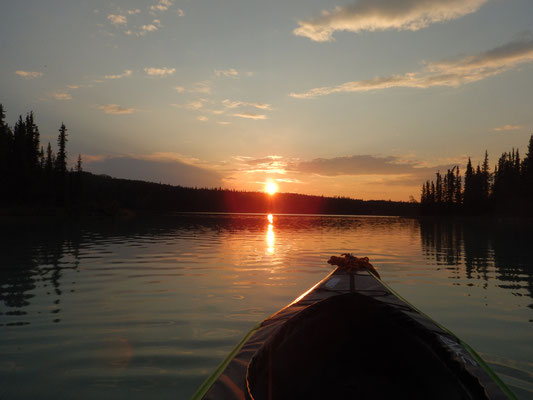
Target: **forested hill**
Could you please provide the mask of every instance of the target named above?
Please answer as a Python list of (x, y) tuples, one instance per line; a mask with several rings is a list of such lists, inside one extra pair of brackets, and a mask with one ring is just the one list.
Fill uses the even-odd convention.
[(133, 180), (120, 179), (83, 172), (82, 178), (83, 186), (83, 205), (84, 213), (115, 214), (123, 210), (131, 210), (139, 212), (240, 212), (314, 214), (356, 214), (379, 215), (416, 215), (418, 211), (418, 203), (386, 201), (367, 201), (338, 197), (313, 196), (289, 193), (278, 193), (273, 196), (260, 192), (249, 192), (220, 189), (188, 188)]
[(189, 188), (139, 181), (112, 178), (104, 175), (95, 175), (82, 170), (82, 159), (79, 155), (74, 169), (68, 169), (69, 164), (67, 147), (68, 135), (66, 126), (61, 123), (55, 153), (50, 142), (45, 148), (40, 141), (40, 133), (32, 112), (28, 113), (24, 119), (21, 115), (12, 129), (5, 121), (4, 107), (0, 103), (0, 175), (2, 179), (0, 186), (0, 213), (5, 215), (28, 214), (114, 215), (132, 212), (162, 213), (171, 212), (240, 212), (321, 214), (415, 215), (418, 211), (417, 203), (382, 201), (365, 201), (339, 197), (333, 198), (282, 193), (271, 196), (264, 193), (226, 190)]

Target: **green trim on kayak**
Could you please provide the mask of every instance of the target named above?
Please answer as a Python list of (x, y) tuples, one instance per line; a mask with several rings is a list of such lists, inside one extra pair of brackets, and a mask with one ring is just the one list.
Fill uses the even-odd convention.
[(195, 393), (191, 398), (191, 400), (200, 400), (207, 392), (213, 384), (219, 377), (231, 361), (249, 339), (260, 327), (262, 323), (259, 323), (250, 330), (243, 338), (233, 349), (217, 368), (204, 382)]
[(450, 330), (443, 326), (413, 305), (403, 297), (400, 295), (387, 284), (372, 274), (370, 273), (371, 276), (384, 286), (396, 297), (412, 307), (415, 310), (433, 322), (444, 331), (449, 333), (460, 340), (459, 341), (462, 346), (475, 360), (489, 376), (500, 388), (509, 399), (513, 400), (517, 400), (517, 397), (497, 375), (475, 351), (473, 348), (461, 339)]

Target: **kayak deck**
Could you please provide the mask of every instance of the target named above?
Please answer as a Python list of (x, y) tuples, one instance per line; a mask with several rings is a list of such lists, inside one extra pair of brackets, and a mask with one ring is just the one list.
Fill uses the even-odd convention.
[(354, 271), (338, 268), (323, 280), (290, 304), (264, 321), (249, 334), (230, 355), (217, 371), (199, 390), (193, 399), (240, 399), (349, 398), (388, 398), (397, 397), (447, 399), (505, 399), (514, 397), (473, 351), (451, 333), (414, 308), (366, 270)]

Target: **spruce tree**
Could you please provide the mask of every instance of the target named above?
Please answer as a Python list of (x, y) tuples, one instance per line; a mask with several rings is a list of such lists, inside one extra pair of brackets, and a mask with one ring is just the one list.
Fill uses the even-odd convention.
[(57, 173), (63, 176), (67, 173), (67, 161), (66, 142), (68, 141), (67, 136), (67, 130), (63, 122), (60, 128), (57, 142), (58, 146), (58, 150), (56, 158), (55, 167)]
[(474, 204), (474, 169), (473, 169), (470, 157), (469, 157), (466, 169), (464, 181), (463, 201), (468, 213)]
[(526, 207), (526, 212), (533, 215), (533, 133), (530, 138), (528, 146), (528, 150), (525, 157), (522, 162), (521, 168), (522, 184)]

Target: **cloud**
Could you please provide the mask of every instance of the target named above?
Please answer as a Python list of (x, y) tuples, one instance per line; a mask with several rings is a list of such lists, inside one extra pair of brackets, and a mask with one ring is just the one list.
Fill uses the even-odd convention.
[(191, 110), (197, 110), (201, 108), (203, 108), (203, 102), (201, 101), (192, 101), (188, 103), (184, 106), (184, 107)]
[(259, 159), (243, 157), (240, 161), (244, 164), (242, 170), (247, 173), (260, 173), (275, 174), (284, 175), (288, 173), (290, 168), (291, 163), (290, 160), (284, 160), (282, 156), (271, 155)]
[(71, 100), (72, 98), (72, 97), (69, 93), (65, 92), (54, 92), (53, 94), (52, 92), (52, 97), (57, 100)]
[(153, 154), (151, 155), (133, 155), (98, 157), (92, 157), (89, 162), (87, 156), (84, 156), (85, 163), (84, 167), (87, 171), (99, 174), (104, 174), (120, 178), (129, 179), (144, 180), (154, 182), (191, 187), (217, 187), (221, 186), (222, 178), (217, 172), (196, 165), (192, 165), (188, 162), (166, 156), (166, 155)]
[(191, 101), (185, 104), (169, 104), (172, 106), (178, 108), (183, 108), (189, 110), (196, 111), (202, 109), (204, 106), (204, 99), (199, 99), (201, 100), (197, 100)]
[(233, 108), (244, 107), (248, 106), (251, 107), (264, 110), (271, 110), (271, 106), (270, 104), (262, 103), (254, 103), (239, 101), (234, 101), (227, 99), (226, 99), (222, 101), (222, 103), (225, 107), (233, 109)]
[(150, 67), (148, 68), (144, 68), (145, 73), (150, 76), (157, 77), (164, 77), (172, 75), (176, 72), (176, 68), (165, 68), (167, 67), (161, 68)]
[(264, 120), (268, 119), (266, 115), (252, 113), (244, 112), (242, 113), (236, 113), (231, 115), (234, 117), (235, 117), (247, 119), (260, 120)]
[(107, 79), (120, 79), (125, 77), (129, 77), (131, 76), (133, 72), (130, 70), (123, 70), (125, 71), (121, 74), (113, 75), (105, 75), (104, 78)]
[(453, 20), (475, 12), (489, 0), (359, 0), (354, 4), (336, 8), (331, 11), (322, 11), (322, 15), (312, 19), (299, 22), (299, 27), (292, 32), (296, 35), (306, 37), (314, 41), (323, 42), (334, 40), (332, 36), (335, 31), (349, 31), (353, 32), (387, 30), (391, 29), (415, 31), (426, 27), (433, 23), (443, 22)]
[(231, 122), (223, 121), (218, 121), (217, 124), (222, 125), (229, 125), (230, 123)]
[(189, 90), (190, 93), (195, 93), (210, 94), (211, 92), (211, 83), (208, 81), (202, 81), (194, 84)]
[(126, 115), (133, 114), (138, 111), (137, 109), (133, 108), (126, 107), (115, 104), (107, 104), (105, 105), (100, 105), (98, 108), (104, 111), (105, 114), (114, 115)]
[(378, 77), (366, 80), (347, 82), (337, 86), (316, 88), (300, 93), (290, 93), (291, 97), (303, 99), (336, 93), (351, 92), (363, 92), (397, 87), (418, 88), (428, 88), (438, 86), (456, 87), (481, 80), (502, 73), (515, 67), (520, 64), (533, 61), (533, 38), (529, 35), (523, 38), (475, 55), (452, 60), (447, 60), (435, 63), (429, 63), (420, 71), (386, 77)]
[(393, 156), (353, 155), (354, 156), (338, 157), (329, 159), (319, 158), (308, 161), (303, 161), (294, 163), (288, 167), (291, 171), (307, 174), (311, 174), (328, 177), (344, 176), (373, 176), (377, 178), (369, 178), (369, 181), (379, 178), (379, 180), (392, 185), (418, 185), (425, 181), (433, 177), (436, 171), (445, 171), (454, 167), (458, 163), (445, 164), (433, 166), (428, 166), (424, 163), (415, 160), (407, 161), (399, 157)]
[(187, 88), (183, 87), (185, 86), (175, 86), (174, 88), (178, 93), (182, 93), (186, 92), (191, 93), (210, 94), (211, 92), (211, 82), (209, 81), (201, 81), (194, 84), (191, 87)]
[(309, 161), (300, 162), (296, 167), (299, 172), (310, 173), (326, 176), (349, 175), (375, 175), (398, 174), (403, 174), (407, 172), (411, 172), (414, 168), (413, 163), (407, 163), (401, 164), (397, 163), (397, 157), (392, 156), (382, 157), (378, 157), (370, 155), (353, 155), (355, 156), (339, 157), (329, 159), (319, 158)]
[(142, 11), (139, 9), (135, 9), (131, 10), (128, 10), (127, 13), (129, 15), (135, 15), (140, 13)]
[(199, 116), (196, 118), (200, 121), (204, 122), (208, 120), (208, 118), (204, 116)]
[(108, 20), (114, 25), (126, 25), (127, 23), (127, 19), (125, 16), (121, 15), (113, 14), (109, 14), (107, 17)]
[(176, 13), (179, 14), (177, 15), (181, 17), (185, 15), (184, 11), (182, 9), (178, 8), (176, 11)]
[(147, 24), (149, 25), (142, 25), (141, 28), (143, 31), (148, 32), (152, 32), (158, 30), (158, 27), (152, 24)]
[(16, 73), (15, 74), (25, 79), (32, 79), (37, 78), (43, 76), (43, 72), (29, 71), (18, 70), (14, 72)]
[(217, 77), (222, 77), (220, 76), (227, 77), (236, 78), (239, 76), (239, 72), (233, 68), (229, 68), (231, 69), (223, 70), (216, 70), (215, 68), (214, 72)]
[(173, 2), (172, 0), (159, 0), (159, 1), (157, 4), (150, 6), (150, 10), (153, 11), (162, 11), (160, 12), (166, 11), (172, 6)]
[(520, 125), (516, 125), (506, 124), (506, 125), (499, 127), (497, 127), (493, 128), (493, 131), (504, 131), (519, 130), (523, 128), (524, 127)]

